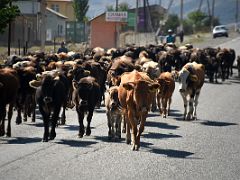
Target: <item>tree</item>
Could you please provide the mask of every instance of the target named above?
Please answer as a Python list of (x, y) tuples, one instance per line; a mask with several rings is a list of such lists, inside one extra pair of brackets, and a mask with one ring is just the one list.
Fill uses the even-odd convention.
[[(130, 7), (128, 3), (124, 2), (119, 4), (118, 5), (118, 11), (128, 11), (128, 10)], [(112, 5), (107, 5), (106, 8), (107, 11), (116, 11), (116, 7), (115, 7)]]
[(199, 28), (205, 25), (203, 23), (204, 19), (208, 18), (208, 16), (203, 12), (198, 10), (196, 11), (190, 12), (187, 16), (191, 24), (195, 26), (197, 28)]
[(77, 21), (82, 22), (83, 22), (87, 19), (86, 14), (89, 8), (88, 2), (90, 1), (88, 0), (74, 0), (73, 2), (73, 6), (75, 14)]
[(18, 7), (19, 6), (10, 5), (13, 0), (1, 0), (0, 3), (0, 33), (3, 33), (5, 30), (8, 24), (13, 21), (16, 17), (20, 15), (20, 11)]
[(168, 18), (165, 24), (163, 29), (165, 33), (166, 31), (167, 33), (168, 29), (173, 29), (171, 30), (176, 31), (177, 27), (180, 25), (180, 21), (179, 20), (178, 15), (174, 14), (170, 14), (168, 17)]

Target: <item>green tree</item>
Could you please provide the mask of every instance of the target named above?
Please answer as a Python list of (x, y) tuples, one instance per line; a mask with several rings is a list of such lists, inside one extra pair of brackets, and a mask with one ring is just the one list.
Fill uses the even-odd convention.
[(180, 24), (180, 19), (179, 21), (178, 15), (174, 14), (170, 14), (168, 17), (168, 18), (165, 24), (163, 29), (165, 33), (166, 31), (167, 33), (168, 29), (171, 29), (176, 32), (177, 28)]
[(73, 2), (73, 6), (75, 14), (75, 16), (77, 20), (77, 21), (82, 22), (86, 21), (87, 17), (86, 18), (86, 14), (89, 8), (88, 2), (90, 1), (88, 0), (74, 0)]
[[(119, 4), (118, 5), (118, 11), (128, 11), (128, 10), (130, 7), (128, 3), (124, 2)], [(116, 7), (115, 7), (112, 5), (107, 5), (106, 8), (107, 11), (116, 11)]]
[(1, 0), (0, 3), (0, 33), (3, 33), (5, 30), (8, 24), (13, 21), (16, 17), (20, 15), (20, 11), (18, 7), (13, 5), (10, 6), (10, 3), (14, 0)]
[(204, 26), (204, 19), (208, 18), (207, 14), (204, 13), (204, 12), (197, 10), (199, 11), (196, 11), (190, 12), (187, 16), (190, 23), (191, 24), (195, 26), (195, 28), (199, 28)]

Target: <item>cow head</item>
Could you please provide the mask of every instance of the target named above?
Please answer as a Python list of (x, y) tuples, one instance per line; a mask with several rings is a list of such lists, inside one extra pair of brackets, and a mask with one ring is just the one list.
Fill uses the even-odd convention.
[(73, 81), (78, 81), (82, 78), (90, 75), (90, 71), (86, 70), (81, 66), (76, 66), (73, 70), (72, 72), (73, 76)]
[(90, 77), (84, 77), (86, 78), (82, 78), (79, 82), (75, 82), (74, 85), (76, 87), (73, 87), (77, 90), (79, 98), (81, 99), (80, 104), (80, 105), (86, 107), (84, 106), (88, 106), (89, 100), (91, 98), (91, 94), (92, 90), (96, 84), (95, 79), (96, 78)]
[(151, 103), (152, 103), (152, 98), (154, 94), (157, 90), (159, 88), (159, 84), (158, 83), (154, 83), (147, 81), (143, 80), (139, 80), (139, 81), (124, 83), (123, 86), (127, 91), (132, 91), (133, 99), (135, 105), (137, 110), (140, 111), (144, 112), (149, 111)]
[(195, 82), (199, 79), (198, 78), (193, 72), (193, 67), (189, 66), (190, 67), (185, 68), (187, 67), (183, 67), (181, 71), (179, 71), (179, 91), (181, 92), (185, 92), (187, 89), (189, 83), (191, 82)]
[(120, 104), (118, 97), (118, 86), (113, 86), (109, 88), (107, 92), (109, 93), (109, 104), (108, 104), (110, 108), (111, 111), (114, 111), (119, 108)]

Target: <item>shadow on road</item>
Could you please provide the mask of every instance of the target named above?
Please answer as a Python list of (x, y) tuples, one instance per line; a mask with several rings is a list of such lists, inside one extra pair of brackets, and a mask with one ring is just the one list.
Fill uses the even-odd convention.
[(97, 142), (92, 141), (76, 140), (71, 140), (63, 139), (57, 142), (54, 143), (58, 144), (67, 145), (73, 147), (85, 147), (95, 144), (99, 143)]
[(160, 149), (154, 148), (149, 151), (156, 154), (166, 155), (167, 157), (176, 158), (187, 158), (189, 156), (193, 155), (194, 153), (186, 151), (177, 150), (169, 149)]
[(170, 125), (167, 123), (152, 121), (146, 121), (145, 126), (153, 127), (157, 127), (163, 129), (178, 129), (179, 127), (180, 126)]
[(26, 144), (40, 142), (42, 141), (42, 138), (36, 137), (31, 138), (27, 137), (15, 137), (17, 138), (5, 139), (1, 138), (1, 140), (5, 141), (6, 144)]
[(112, 140), (114, 139), (109, 139), (108, 136), (94, 136), (94, 140), (95, 139), (102, 142), (113, 143), (121, 143), (125, 141), (125, 138), (118, 139)]
[(224, 126), (237, 125), (239, 124), (235, 123), (223, 122), (219, 122), (206, 120), (207, 121), (200, 122), (200, 124), (208, 126), (216, 126), (220, 127)]
[(171, 134), (154, 133), (150, 132), (151, 133), (143, 134), (144, 139), (145, 138), (157, 139), (170, 138), (178, 138), (182, 137), (182, 136), (174, 134), (169, 133)]

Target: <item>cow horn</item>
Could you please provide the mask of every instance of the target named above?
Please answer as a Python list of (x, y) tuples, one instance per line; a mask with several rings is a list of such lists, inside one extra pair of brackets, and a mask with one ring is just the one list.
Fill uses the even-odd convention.
[(134, 89), (135, 85), (135, 83), (133, 82), (127, 82), (129, 83), (124, 83), (123, 86), (126, 90), (130, 90)]
[(156, 92), (160, 86), (159, 83), (153, 83), (148, 85), (150, 93), (151, 92)]
[(86, 71), (85, 69), (83, 74), (86, 76), (89, 76), (91, 72), (87, 70)]
[(198, 79), (197, 75), (193, 75), (191, 73), (189, 77), (190, 79), (190, 80), (194, 82), (198, 81)]
[(41, 85), (41, 81), (35, 80), (33, 80), (29, 82), (29, 86), (35, 89), (36, 89)]

